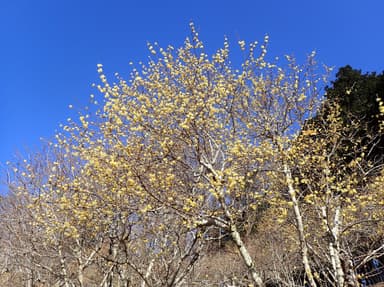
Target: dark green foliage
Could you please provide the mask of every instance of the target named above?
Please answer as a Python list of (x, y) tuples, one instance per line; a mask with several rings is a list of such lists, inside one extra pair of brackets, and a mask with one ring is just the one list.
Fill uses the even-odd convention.
[[(362, 74), (361, 70), (357, 70), (348, 65), (339, 69), (335, 80), (331, 82), (331, 86), (326, 86), (326, 102), (325, 106), (333, 106), (333, 103), (337, 103), (340, 107), (341, 111), (341, 116), (346, 126), (350, 126), (351, 130), (346, 133), (345, 146), (348, 153), (343, 155), (348, 159), (354, 157), (363, 155), (364, 159), (369, 160), (375, 167), (383, 163), (384, 145), (384, 137), (380, 131), (380, 122), (383, 120), (379, 113), (379, 108), (378, 99), (384, 100), (384, 73), (376, 74), (375, 72)], [(323, 112), (327, 113), (327, 108), (323, 108)], [(359, 145), (356, 150), (356, 143)]]
[(333, 85), (330, 87), (326, 87), (326, 98), (330, 101), (336, 101), (341, 107), (342, 111), (342, 115), (345, 120), (360, 120), (365, 124), (370, 124), (372, 129), (377, 121), (376, 115), (379, 113), (377, 97), (384, 98), (384, 73), (377, 75), (375, 72), (371, 73), (362, 74), (361, 70), (353, 69), (350, 65), (340, 68), (336, 76), (336, 80), (330, 83)]

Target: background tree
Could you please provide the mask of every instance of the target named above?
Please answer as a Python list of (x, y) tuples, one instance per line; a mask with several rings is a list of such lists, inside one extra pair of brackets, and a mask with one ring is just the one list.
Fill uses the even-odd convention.
[[(380, 125), (383, 120), (380, 111), (379, 101), (383, 101), (384, 97), (384, 73), (376, 74), (375, 72), (363, 74), (361, 70), (354, 69), (350, 65), (340, 68), (336, 75), (336, 79), (331, 82), (331, 86), (326, 87), (326, 101), (330, 103), (337, 103), (341, 109), (341, 116), (345, 124), (353, 126), (355, 130), (351, 139), (345, 139), (345, 145), (353, 144), (354, 141), (359, 141), (361, 146), (364, 150), (363, 157), (377, 166), (383, 163), (384, 145), (384, 140), (380, 132)], [(356, 157), (362, 154), (362, 150), (360, 153), (355, 155)], [(350, 159), (354, 155), (349, 155)], [(324, 112), (327, 113), (326, 109)]]

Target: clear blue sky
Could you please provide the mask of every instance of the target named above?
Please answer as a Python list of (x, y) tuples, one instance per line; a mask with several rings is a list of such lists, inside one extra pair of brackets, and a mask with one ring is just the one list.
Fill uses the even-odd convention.
[(189, 33), (188, 23), (193, 20), (202, 38), (211, 51), (221, 46), (225, 34), (234, 42), (241, 40), (262, 40), (266, 33), (270, 36), (270, 52), (275, 56), (293, 54), (300, 58), (315, 49), (320, 62), (337, 67), (349, 64), (364, 71), (374, 71), (381, 72), (384, 68), (384, 23), (383, 18), (384, 0), (289, 0), (272, 0), (264, 1), (252, 0), (222, 1), (209, 0), (179, 1), (111, 0), (0, 0), (0, 163), (11, 160), (18, 150), (34, 149), (40, 145), (39, 137), (48, 138), (53, 136), (60, 122), (64, 122), (71, 112), (68, 108), (69, 103), (79, 108), (86, 104), (90, 94), (94, 92), (90, 84), (98, 80), (95, 64), (103, 63), (108, 74), (127, 71), (129, 61), (145, 60), (148, 55), (145, 43), (157, 41), (164, 46), (171, 44), (178, 47)]

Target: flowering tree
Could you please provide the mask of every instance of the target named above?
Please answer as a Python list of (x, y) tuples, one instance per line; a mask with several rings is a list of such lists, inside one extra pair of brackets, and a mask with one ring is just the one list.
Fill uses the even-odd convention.
[[(251, 43), (247, 51), (244, 42), (240, 42), (240, 48), (247, 57), (239, 70), (233, 69), (229, 59), (229, 43), (225, 40), (223, 49), (218, 50), (210, 60), (204, 52), (204, 47), (192, 25), (192, 37), (187, 39), (184, 46), (176, 51), (170, 46), (166, 49), (148, 46), (153, 58), (139, 71), (133, 70), (131, 79), (127, 81), (119, 77), (117, 84), (109, 84), (100, 64), (99, 71), (102, 84), (98, 88), (105, 97), (105, 103), (96, 120), (85, 115), (80, 117), (81, 125), (72, 124), (66, 127), (72, 142), (71, 149), (84, 163), (81, 172), (82, 176), (79, 185), (94, 185), (85, 193), (98, 201), (93, 206), (101, 212), (115, 214), (112, 208), (103, 209), (100, 204), (118, 206), (117, 212), (127, 218), (134, 215), (143, 219), (159, 212), (181, 218), (184, 226), (196, 236), (203, 236), (208, 228), (215, 227), (228, 234), (236, 245), (253, 282), (258, 286), (263, 286), (263, 280), (242, 238), (238, 225), (252, 210), (256, 210), (263, 198), (274, 196), (268, 176), (281, 149), (287, 149), (291, 139), (305, 120), (316, 109), (317, 91), (317, 81), (311, 72), (312, 64), (300, 69), (289, 56), (286, 70), (265, 60), (268, 36), (260, 47), (260, 55), (256, 57), (256, 43)], [(90, 202), (85, 202), (81, 209), (89, 215)], [(308, 60), (313, 62), (313, 54)]]
[[(324, 118), (328, 125), (321, 128), (312, 126), (309, 120), (320, 108), (319, 83), (313, 52), (305, 65), (299, 67), (291, 57), (271, 62), (266, 60), (267, 36), (258, 49), (256, 42), (246, 45), (243, 40), (238, 43), (245, 59), (237, 70), (230, 60), (228, 39), (212, 57), (208, 57), (193, 25), (191, 37), (177, 50), (170, 46), (165, 49), (149, 44), (151, 56), (147, 64), (133, 69), (128, 81), (116, 74), (116, 83), (109, 82), (101, 64), (97, 66), (101, 82), (98, 87), (105, 103), (94, 113), (81, 114), (78, 121), (70, 121), (57, 136), (55, 144), (60, 152), (48, 159), (43, 173), (38, 170), (27, 170), (21, 178), (42, 178), (37, 193), (32, 194), (29, 209), (35, 211), (34, 224), (59, 254), (59, 281), (66, 286), (73, 284), (84, 286), (91, 280), (87, 269), (98, 275), (99, 286), (111, 286), (117, 282), (122, 286), (178, 286), (187, 285), (199, 260), (204, 254), (206, 243), (224, 237), (234, 245), (246, 271), (245, 282), (264, 287), (263, 266), (256, 261), (265, 250), (250, 249), (244, 237), (253, 236), (256, 242), (262, 235), (263, 225), (257, 233), (252, 226), (267, 221), (263, 216), (272, 213), (280, 224), (292, 216), (293, 228), (286, 228), (290, 238), (296, 238), (297, 243), (289, 246), (296, 248), (310, 286), (316, 286), (323, 275), (343, 287), (345, 274), (342, 264), (343, 236), (350, 225), (359, 220), (364, 203), (368, 209), (372, 200), (369, 191), (362, 193), (356, 191), (365, 179), (357, 180), (359, 159), (344, 165), (342, 160), (336, 161), (335, 146), (342, 146), (343, 128), (336, 112)], [(319, 275), (315, 254), (325, 245), (330, 251), (326, 253), (333, 270)], [(20, 188), (28, 194), (28, 187), (19, 182)], [(320, 234), (329, 236), (319, 244)]]

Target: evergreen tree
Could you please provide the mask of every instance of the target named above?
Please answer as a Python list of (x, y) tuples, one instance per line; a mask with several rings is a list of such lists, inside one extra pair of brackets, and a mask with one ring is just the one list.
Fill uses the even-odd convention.
[[(343, 152), (343, 156), (350, 159), (361, 156), (368, 160), (376, 167), (383, 162), (384, 156), (384, 137), (380, 132), (380, 121), (379, 100), (383, 102), (384, 96), (384, 72), (377, 74), (375, 72), (363, 74), (361, 70), (354, 69), (348, 65), (340, 68), (336, 75), (336, 79), (331, 82), (331, 86), (326, 86), (326, 102), (323, 112), (328, 113), (327, 109), (337, 104), (340, 108), (340, 115), (346, 125), (350, 126), (352, 130), (347, 132), (345, 142), (346, 152)], [(360, 143), (358, 148), (352, 148), (356, 143)]]

